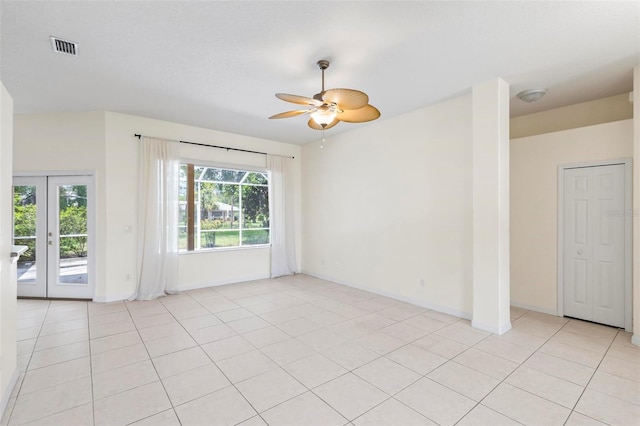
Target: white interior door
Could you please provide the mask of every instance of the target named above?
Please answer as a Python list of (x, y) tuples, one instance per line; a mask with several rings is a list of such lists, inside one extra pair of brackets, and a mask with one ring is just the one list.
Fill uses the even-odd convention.
[(621, 164), (565, 169), (563, 187), (563, 261), (564, 315), (618, 327), (625, 327), (625, 166)]
[(27, 245), (31, 248), (20, 260), (18, 266), (18, 296), (29, 297), (70, 298), (89, 299), (93, 297), (93, 185), (93, 179), (89, 176), (44, 176), (40, 177), (18, 177), (14, 179), (14, 244)]

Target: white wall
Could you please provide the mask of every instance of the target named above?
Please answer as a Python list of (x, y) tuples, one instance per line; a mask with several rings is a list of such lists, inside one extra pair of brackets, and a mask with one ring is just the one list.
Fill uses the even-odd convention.
[(13, 100), (4, 85), (0, 81), (0, 418), (1, 418), (17, 378), (16, 367), (17, 363), (16, 330), (16, 291), (15, 274), (12, 274), (12, 267), (10, 258), (12, 239), (12, 156), (13, 134)]
[(470, 317), (472, 306), (472, 145), (471, 96), (467, 95), (430, 107), (360, 127), (353, 125), (354, 130), (335, 136), (328, 130), (323, 150), (317, 142), (303, 146), (302, 180), (303, 212), (303, 272)]
[[(106, 240), (108, 265), (122, 265), (107, 271), (107, 277), (110, 287), (110, 295), (126, 295), (131, 292), (133, 283), (126, 281), (126, 276), (135, 277), (135, 247), (136, 221), (135, 210), (130, 207), (136, 205), (136, 191), (138, 139), (134, 137), (135, 133), (156, 137), (232, 147), (295, 157), (295, 193), (291, 194), (296, 200), (297, 226), (300, 230), (300, 146), (157, 120), (110, 112), (106, 112), (106, 158), (108, 174), (106, 215), (110, 232)], [(180, 256), (180, 284), (182, 289), (193, 288), (270, 277), (270, 250), (262, 248), (227, 250), (223, 250), (185, 254)], [(181, 144), (181, 156), (185, 159), (204, 162), (243, 166), (266, 167), (266, 156)], [(125, 226), (132, 226), (132, 233), (125, 232)], [(300, 247), (300, 231), (298, 234), (297, 247)], [(298, 248), (298, 261), (301, 252)]]
[[(296, 157), (295, 191), (293, 195), (297, 200), (298, 230), (300, 221), (300, 150), (299, 146), (141, 117), (110, 112), (30, 114), (16, 116), (14, 160), (14, 173), (24, 173), (50, 171), (94, 171), (96, 176), (97, 212), (96, 254), (97, 258), (95, 301), (119, 300), (128, 297), (134, 290), (136, 279), (136, 227), (138, 143), (135, 133), (157, 137), (226, 146), (292, 156)], [(270, 249), (260, 248), (187, 254), (180, 257), (180, 283), (182, 289), (268, 277)], [(185, 159), (231, 165), (265, 167), (265, 156), (181, 144), (181, 154)]]
[(552, 314), (557, 313), (557, 232), (558, 194), (557, 169), (559, 165), (590, 161), (629, 158), (633, 156), (633, 119), (614, 122), (511, 140), (511, 172), (511, 300), (513, 304)]

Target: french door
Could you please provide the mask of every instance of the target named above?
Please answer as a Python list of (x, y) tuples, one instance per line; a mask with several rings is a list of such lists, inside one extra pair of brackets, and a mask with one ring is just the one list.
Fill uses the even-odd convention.
[(21, 257), (18, 263), (18, 296), (27, 297), (68, 298), (89, 299), (93, 298), (93, 213), (93, 176), (48, 176), (14, 177), (13, 182), (14, 191), (13, 244), (30, 247)]

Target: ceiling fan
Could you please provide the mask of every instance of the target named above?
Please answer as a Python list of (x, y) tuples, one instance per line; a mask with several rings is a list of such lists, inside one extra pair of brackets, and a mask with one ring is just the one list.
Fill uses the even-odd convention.
[(307, 106), (307, 108), (279, 113), (268, 118), (273, 119), (278, 119), (310, 114), (308, 126), (316, 130), (326, 130), (332, 128), (341, 121), (355, 123), (371, 121), (381, 117), (378, 109), (368, 103), (369, 99), (368, 95), (361, 91), (343, 88), (325, 90), (324, 83), (324, 72), (329, 66), (329, 61), (320, 59), (317, 63), (322, 72), (322, 90), (311, 98), (307, 97), (277, 92), (276, 97), (284, 101)]

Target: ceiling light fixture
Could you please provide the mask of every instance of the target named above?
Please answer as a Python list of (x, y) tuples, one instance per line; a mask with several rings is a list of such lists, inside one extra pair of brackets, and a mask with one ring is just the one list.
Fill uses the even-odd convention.
[(528, 103), (533, 103), (539, 100), (546, 94), (548, 89), (545, 88), (541, 89), (531, 89), (525, 90), (515, 95), (521, 100)]
[(369, 99), (367, 94), (358, 90), (342, 88), (325, 90), (324, 77), (324, 72), (329, 66), (329, 60), (319, 60), (317, 64), (322, 73), (322, 90), (311, 98), (283, 93), (277, 93), (276, 97), (287, 102), (306, 106), (306, 109), (283, 112), (269, 117), (271, 119), (277, 119), (293, 117), (301, 115), (310, 115), (308, 126), (316, 130), (326, 131), (341, 122), (360, 123), (374, 120), (380, 117), (380, 112), (373, 106), (368, 103)]

